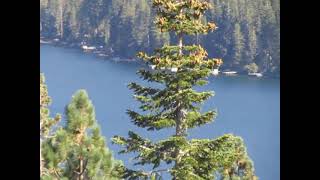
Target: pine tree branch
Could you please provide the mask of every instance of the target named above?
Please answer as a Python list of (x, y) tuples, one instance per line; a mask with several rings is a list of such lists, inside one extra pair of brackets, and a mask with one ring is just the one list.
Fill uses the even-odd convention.
[(55, 169), (53, 169), (55, 175), (59, 180), (61, 177), (61, 176), (59, 172)]

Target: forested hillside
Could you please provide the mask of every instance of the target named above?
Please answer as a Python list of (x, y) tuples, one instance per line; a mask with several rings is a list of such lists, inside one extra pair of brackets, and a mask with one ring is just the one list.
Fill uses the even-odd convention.
[[(58, 38), (70, 44), (77, 45), (84, 41), (92, 45), (104, 47), (106, 51), (112, 52), (113, 54), (128, 57), (134, 57), (137, 51), (144, 51), (149, 52), (167, 42), (176, 42), (175, 34), (162, 33), (158, 32), (153, 22), (155, 13), (151, 6), (151, 1), (147, 0), (40, 0), (40, 31), (42, 37), (51, 38)], [(259, 71), (277, 76), (280, 72), (280, 0), (208, 0), (213, 4), (213, 8), (206, 13), (206, 18), (202, 21), (214, 21), (218, 27), (216, 31), (205, 36), (188, 37), (186, 43), (190, 42), (196, 42), (202, 44), (208, 51), (210, 57), (217, 57), (222, 58), (224, 62), (223, 67), (241, 71), (249, 64), (254, 63), (258, 65)]]

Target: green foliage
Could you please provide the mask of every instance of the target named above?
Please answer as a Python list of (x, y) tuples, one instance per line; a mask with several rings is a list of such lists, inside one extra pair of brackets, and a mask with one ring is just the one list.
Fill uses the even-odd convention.
[[(167, 31), (196, 35), (200, 35), (198, 39), (200, 43), (210, 50), (209, 55), (211, 57), (218, 56), (224, 59), (224, 66), (227, 68), (231, 67), (235, 69), (242, 70), (244, 65), (254, 62), (259, 66), (262, 72), (271, 73), (280, 73), (280, 0), (239, 0), (235, 1), (225, 0), (210, 0), (206, 1), (192, 0), (183, 1), (182, 3), (176, 4), (169, 1), (158, 1), (151, 3), (146, 0), (61, 0), (52, 1), (40, 0), (40, 15), (41, 35), (46, 37), (53, 38), (57, 36), (73, 44), (81, 41), (85, 41), (90, 44), (103, 45), (108, 49), (112, 49), (116, 55), (120, 55), (128, 57), (132, 57), (136, 51), (141, 51), (151, 52), (152, 50), (170, 42), (174, 42), (177, 39)], [(216, 29), (216, 24), (208, 22), (212, 20), (220, 25), (215, 34), (210, 34), (205, 39), (201, 34)], [(160, 9), (161, 17), (155, 18), (156, 14), (152, 9), (152, 5)], [(183, 14), (179, 15), (179, 10), (187, 6), (191, 8)], [(161, 30), (156, 29), (153, 21), (154, 17), (156, 24)], [(204, 12), (210, 7), (212, 7), (205, 15)], [(267, 57), (267, 52), (272, 58)], [(159, 33), (162, 31), (166, 33)]]
[(49, 106), (51, 102), (51, 98), (49, 97), (47, 87), (45, 83), (45, 78), (44, 74), (40, 74), (40, 135), (44, 138), (49, 135), (51, 127), (58, 123), (58, 122), (61, 118), (61, 116), (59, 114), (54, 117), (56, 118), (51, 118), (50, 116), (50, 112), (48, 106)]
[(45, 82), (45, 78), (44, 74), (40, 74), (40, 176), (41, 176), (48, 171), (48, 169), (44, 167), (43, 156), (43, 151), (45, 151), (41, 148), (44, 142), (51, 138), (49, 137), (52, 133), (52, 128), (60, 121), (61, 117), (58, 113), (54, 118), (50, 118), (50, 112), (48, 107), (51, 103), (51, 99), (48, 94), (48, 90), (46, 85)]
[(234, 56), (233, 54), (234, 62), (235, 64), (239, 65), (242, 58), (242, 50), (244, 45), (243, 40), (243, 38), (240, 26), (237, 22), (237, 24), (235, 24), (234, 32), (233, 36), (234, 34)]
[[(180, 1), (178, 4), (173, 1), (169, 0), (155, 0), (152, 4), (154, 8), (158, 9), (157, 13), (158, 15), (155, 22), (158, 27), (162, 32), (167, 31), (173, 31), (180, 35), (180, 33), (194, 35), (198, 33), (206, 33), (210, 30), (215, 30), (216, 28), (215, 24), (213, 23), (204, 24), (200, 21), (204, 12), (211, 7), (210, 3), (206, 1), (196, 0), (184, 1)], [(188, 9), (183, 13), (180, 12), (186, 9)]]
[(109, 179), (107, 180), (119, 179), (121, 171), (116, 170), (121, 166), (121, 162), (114, 160), (111, 152), (106, 146), (105, 138), (101, 134), (100, 129), (96, 121), (94, 108), (85, 90), (79, 90), (73, 97), (71, 103), (66, 108), (66, 125), (60, 128), (55, 132), (55, 136), (44, 142), (42, 146), (45, 165), (48, 171), (43, 177), (43, 179), (75, 179), (79, 180), (90, 179)]
[[(229, 133), (215, 139), (188, 139), (188, 129), (194, 128), (212, 122), (217, 114), (215, 110), (202, 113), (200, 111), (201, 104), (212, 96), (214, 92), (198, 92), (193, 87), (205, 85), (212, 69), (218, 67), (222, 64), (222, 59), (209, 58), (204, 48), (199, 45), (183, 45), (183, 36), (204, 33), (217, 29), (213, 22), (204, 23), (201, 18), (210, 5), (207, 1), (197, 0), (180, 1), (166, 0), (153, 0), (152, 5), (156, 10), (156, 23), (159, 29), (164, 32), (175, 32), (179, 40), (179, 45), (166, 45), (156, 49), (152, 56), (140, 51), (137, 56), (147, 64), (155, 66), (154, 71), (142, 69), (137, 72), (141, 78), (147, 81), (163, 84), (161, 88), (146, 87), (133, 82), (128, 87), (135, 92), (134, 98), (141, 103), (141, 113), (131, 110), (127, 111), (133, 123), (139, 127), (152, 131), (158, 131), (165, 128), (175, 128), (175, 134), (156, 142), (142, 137), (135, 132), (129, 131), (128, 137), (114, 136), (113, 142), (124, 147), (119, 153), (135, 153), (135, 165), (152, 165), (152, 171), (136, 170), (124, 168), (124, 178), (133, 180), (140, 179), (156, 179), (163, 172), (170, 173), (173, 180), (187, 180), (214, 179), (219, 175), (225, 178), (255, 179), (253, 165), (248, 156), (242, 139)], [(161, 163), (174, 164), (166, 169), (160, 169)], [(167, 70), (171, 68), (177, 68), (174, 72)], [(238, 28), (237, 33), (242, 32)]]

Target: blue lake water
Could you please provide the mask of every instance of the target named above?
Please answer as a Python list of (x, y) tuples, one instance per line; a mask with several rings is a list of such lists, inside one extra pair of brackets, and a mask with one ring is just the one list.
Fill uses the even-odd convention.
[[(142, 82), (135, 73), (142, 66), (138, 63), (120, 62), (116, 62), (100, 59), (91, 54), (85, 54), (77, 50), (55, 47), (47, 45), (41, 45), (40, 50), (41, 53), (40, 58), (41, 72), (45, 74), (50, 96), (54, 100), (50, 108), (52, 113), (63, 113), (65, 107), (70, 101), (72, 95), (79, 89), (86, 89), (95, 107), (97, 119), (102, 129), (102, 133), (107, 139), (109, 148), (113, 151), (116, 158), (124, 161), (130, 167), (133, 163), (127, 156), (116, 154), (120, 147), (111, 144), (110, 138), (115, 135), (121, 135), (126, 136), (128, 131), (132, 130), (137, 132), (144, 137), (156, 140), (163, 139), (169, 135), (173, 134), (173, 130), (162, 130), (158, 132), (149, 132), (133, 125), (125, 112), (129, 109), (137, 110), (137, 103), (132, 97), (132, 92), (127, 88), (127, 84), (133, 81), (138, 82)], [(213, 123), (206, 125), (202, 127), (190, 130), (190, 138), (214, 138), (225, 133), (231, 133), (241, 136), (244, 140), (247, 146), (248, 153), (254, 162), (257, 175), (262, 180), (280, 180), (280, 83), (278, 79), (260, 79), (243, 76), (231, 77), (219, 76), (209, 78), (210, 83), (201, 89), (215, 91), (215, 96), (205, 103), (203, 107), (203, 111), (215, 108), (218, 112), (218, 116)]]

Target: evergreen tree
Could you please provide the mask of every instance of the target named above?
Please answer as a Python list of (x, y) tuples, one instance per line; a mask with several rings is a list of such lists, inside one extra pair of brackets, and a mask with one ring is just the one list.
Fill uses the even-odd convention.
[(236, 23), (234, 29), (234, 38), (233, 36), (234, 41), (233, 60), (234, 58), (233, 64), (238, 65), (240, 65), (240, 63), (242, 59), (242, 52), (243, 52), (242, 50), (244, 45), (243, 40), (243, 36), (241, 30), (240, 24)]
[(53, 118), (50, 117), (50, 112), (48, 106), (49, 106), (51, 102), (51, 98), (49, 97), (47, 87), (45, 83), (45, 78), (44, 74), (40, 74), (40, 176), (41, 176), (46, 173), (47, 169), (44, 168), (42, 144), (50, 138), (52, 127), (57, 124), (60, 120), (61, 118), (59, 114), (57, 115)]
[(115, 169), (121, 163), (114, 160), (110, 151), (106, 146), (105, 138), (101, 136), (100, 129), (96, 121), (94, 108), (85, 90), (79, 90), (73, 97), (71, 103), (66, 108), (66, 124), (64, 128), (60, 128), (56, 133), (55, 138), (50, 139), (44, 146), (45, 151), (46, 165), (52, 172), (49, 176), (44, 177), (44, 179), (62, 179), (85, 180), (91, 179), (104, 180), (110, 180), (119, 179), (119, 172)]
[[(133, 179), (159, 179), (162, 172), (169, 172), (173, 180), (189, 180), (212, 179), (220, 177), (227, 179), (234, 179), (239, 178), (252, 180), (256, 179), (253, 168), (253, 164), (248, 156), (242, 139), (229, 133), (215, 139), (188, 139), (188, 129), (194, 128), (212, 122), (216, 115), (216, 111), (200, 112), (200, 105), (214, 94), (210, 92), (199, 92), (194, 89), (195, 86), (201, 86), (207, 83), (206, 79), (213, 68), (221, 65), (222, 59), (211, 59), (207, 57), (207, 52), (199, 45), (183, 45), (183, 37), (187, 35), (205, 34), (216, 29), (216, 25), (211, 22), (203, 23), (203, 13), (212, 6), (206, 0), (153, 0), (153, 6), (157, 11), (156, 24), (162, 32), (172, 32), (176, 34), (178, 41), (178, 45), (166, 45), (156, 50), (152, 56), (142, 52), (138, 53), (138, 57), (144, 60), (147, 64), (156, 66), (154, 72), (142, 69), (137, 73), (145, 80), (162, 84), (162, 88), (146, 87), (133, 82), (128, 85), (135, 93), (135, 97), (141, 104), (141, 113), (131, 110), (127, 112), (135, 125), (150, 131), (157, 131), (166, 128), (175, 128), (175, 134), (165, 139), (155, 142), (140, 136), (130, 130), (128, 138), (117, 136), (113, 137), (113, 142), (122, 145), (124, 149), (119, 153), (128, 153), (133, 152), (137, 153), (135, 165), (153, 165), (152, 171), (125, 169), (124, 178)], [(165, 169), (159, 168), (161, 163), (174, 164)]]
[(137, 47), (146, 48), (149, 46), (149, 42), (148, 38), (149, 36), (149, 32), (148, 27), (149, 29), (150, 13), (150, 9), (148, 5), (146, 0), (140, 0), (136, 6), (135, 12), (135, 16), (133, 20), (134, 22), (132, 31), (133, 37), (136, 43), (137, 43)]

